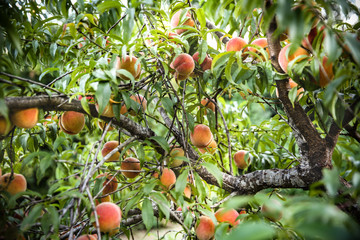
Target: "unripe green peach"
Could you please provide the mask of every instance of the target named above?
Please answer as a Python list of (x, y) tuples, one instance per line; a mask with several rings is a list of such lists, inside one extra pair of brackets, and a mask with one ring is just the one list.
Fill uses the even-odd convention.
[(39, 112), (38, 108), (29, 108), (27, 109), (19, 110), (10, 115), (11, 121), (14, 125), (20, 128), (26, 128), (28, 129), (34, 127), (38, 121), (38, 112)]
[[(180, 167), (178, 166), (182, 165), (183, 161), (182, 159), (178, 159), (177, 157), (184, 157), (184, 150), (181, 148), (173, 148), (170, 153), (171, 154), (169, 154), (172, 159), (170, 167)], [(167, 163), (171, 161), (168, 158)]]

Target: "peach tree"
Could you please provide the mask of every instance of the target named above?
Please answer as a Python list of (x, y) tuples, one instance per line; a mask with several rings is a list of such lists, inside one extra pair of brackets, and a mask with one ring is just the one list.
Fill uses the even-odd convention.
[(359, 124), (360, 92), (360, 26), (358, 1), (264, 0), (191, 0), (132, 0), (76, 1), (66, 0), (20, 1), (9, 0), (0, 2), (0, 226), (0, 239), (105, 239), (132, 238), (136, 229), (158, 229), (169, 221), (178, 223), (183, 230), (161, 236), (167, 239), (354, 239), (359, 238), (360, 142)]

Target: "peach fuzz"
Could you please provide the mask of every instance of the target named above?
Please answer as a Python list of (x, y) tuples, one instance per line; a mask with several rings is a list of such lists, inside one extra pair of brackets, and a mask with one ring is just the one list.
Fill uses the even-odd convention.
[(319, 70), (320, 74), (319, 85), (321, 87), (326, 87), (334, 77), (333, 69), (333, 65), (332, 63), (328, 61), (328, 57), (326, 56), (324, 56), (322, 60), (322, 67), (320, 66)]
[[(261, 48), (265, 49), (268, 54), (269, 55), (270, 55), (268, 47), (267, 38), (260, 38), (256, 39), (250, 44), (258, 46)], [(259, 54), (259, 53), (258, 49), (251, 47), (249, 47), (249, 51)], [(265, 56), (264, 56), (260, 54), (261, 55), (261, 59), (265, 59)]]
[(93, 235), (81, 235), (80, 237), (75, 240), (98, 240), (96, 239), (98, 238)]
[[(95, 210), (98, 218), (100, 231), (106, 233), (113, 234), (119, 231), (121, 219), (121, 215), (122, 215), (120, 207), (113, 203), (109, 202), (105, 202), (96, 206)], [(96, 226), (96, 222), (94, 222), (94, 226)]]
[(65, 111), (61, 116), (59, 121), (59, 125), (61, 129), (62, 130), (66, 133), (72, 135), (78, 134), (83, 128), (85, 124), (85, 118), (84, 114), (73, 111)]
[(250, 161), (250, 156), (247, 160), (247, 162), (245, 161), (245, 157), (247, 153), (247, 151), (241, 150), (237, 152), (234, 155), (234, 161), (237, 167), (241, 169), (244, 169), (249, 165)]
[(169, 189), (175, 184), (176, 180), (176, 176), (174, 172), (170, 169), (168, 168), (164, 168), (161, 175), (160, 180), (161, 184), (167, 189)]
[[(213, 111), (214, 112), (215, 112), (215, 108), (216, 108), (215, 104), (208, 99), (209, 98), (205, 98), (201, 100), (200, 104)], [(208, 114), (207, 113), (205, 108), (204, 114)]]
[(181, 164), (182, 166), (183, 160), (175, 158), (178, 157), (184, 157), (185, 155), (184, 150), (181, 148), (173, 148), (170, 152), (169, 154), (172, 159), (172, 161), (167, 160), (167, 162), (171, 162), (170, 168), (171, 167), (179, 167)]
[(8, 123), (6, 120), (3, 116), (0, 116), (0, 137), (1, 135), (3, 136), (7, 135), (9, 133), (13, 126), (10, 121)]
[(200, 124), (195, 126), (193, 132), (191, 132), (190, 137), (190, 139), (193, 145), (199, 148), (204, 148), (208, 146), (211, 142), (213, 140), (213, 136), (209, 127), (203, 124)]
[(240, 220), (236, 220), (239, 215), (239, 214), (235, 209), (231, 209), (226, 211), (225, 210), (224, 208), (220, 208), (215, 214), (215, 216), (218, 222), (225, 222), (230, 224), (233, 226), (235, 226), (239, 224), (240, 222)]
[(112, 177), (114, 176), (108, 173), (103, 173), (96, 176), (96, 179), (106, 177), (105, 182), (104, 180), (103, 186), (105, 186), (102, 193), (105, 194), (107, 194), (113, 192), (117, 189), (118, 185), (118, 183), (116, 177)]
[(199, 224), (197, 226), (195, 230), (196, 235), (199, 240), (211, 240), (215, 233), (215, 225), (211, 218), (207, 216), (201, 216), (199, 220)]
[[(231, 39), (230, 39), (226, 45), (226, 51), (240, 51), (244, 48), (247, 43), (243, 38), (239, 37), (235, 37)], [(246, 47), (244, 50), (245, 51), (247, 51)]]
[(211, 69), (212, 61), (212, 59), (207, 56), (209, 55), (206, 55), (206, 56), (202, 63), (200, 64), (199, 61), (199, 52), (196, 52), (192, 57), (195, 62), (199, 63), (201, 67), (202, 70), (205, 71), (209, 69)]
[(193, 59), (190, 55), (186, 53), (181, 53), (183, 54), (178, 55), (170, 65), (170, 67), (176, 71), (175, 78), (178, 80), (184, 80), (189, 77), (189, 76), (193, 71), (195, 67), (195, 64)]
[(14, 178), (10, 180), (11, 173), (6, 173), (0, 177), (0, 190), (3, 190), (7, 192), (11, 195), (14, 195), (18, 193), (26, 191), (27, 187), (27, 182), (25, 178), (22, 174), (18, 174), (14, 173), (12, 177)]
[[(136, 64), (137, 60), (137, 58), (135, 57), (126, 56), (121, 58), (119, 57), (116, 58), (115, 65), (116, 70), (120, 70), (122, 69), (126, 70), (131, 73), (134, 78), (134, 79), (138, 79), (140, 75), (141, 71), (141, 65), (140, 63)], [(129, 78), (122, 74), (118, 74), (116, 75), (124, 80), (130, 80)]]
[[(290, 43), (283, 48), (281, 50), (279, 54), (278, 59), (280, 66), (285, 73), (289, 72), (288, 71), (287, 68), (289, 63), (297, 57), (303, 55), (309, 56), (309, 54), (304, 48), (300, 47), (299, 46), (296, 50), (291, 52), (291, 55), (288, 51), (290, 50), (288, 50), (291, 45)], [(303, 59), (304, 58), (301, 58), (296, 61), (299, 61)]]
[(141, 168), (140, 163), (140, 162), (138, 159), (130, 157), (129, 157), (125, 159), (121, 162), (121, 170), (128, 170), (139, 171), (137, 172), (130, 172), (122, 171), (122, 174), (128, 178), (133, 178), (137, 177), (140, 173)]
[[(130, 100), (131, 99), (139, 104), (140, 104), (140, 109), (130, 110), (130, 112), (129, 110), (130, 115), (135, 116), (137, 111), (138, 112), (145, 111), (147, 107), (147, 101), (142, 95), (138, 94), (136, 95), (134, 95), (130, 96)], [(120, 110), (120, 114), (124, 114), (129, 111), (128, 110), (125, 104), (123, 104)]]
[[(119, 146), (119, 142), (117, 141), (109, 141), (104, 144), (104, 145), (101, 152), (102, 156), (104, 157), (108, 154), (114, 149)], [(120, 157), (120, 153), (119, 152), (115, 152), (107, 161), (111, 162), (112, 161), (118, 161)]]
[[(174, 28), (179, 26), (180, 16), (182, 12), (182, 10), (179, 10), (172, 16), (171, 21), (171, 26)], [(181, 26), (188, 25), (186, 26), (194, 27), (194, 22), (191, 18), (191, 14), (188, 12), (186, 12), (185, 19), (186, 19)], [(187, 31), (186, 29), (175, 29), (176, 33), (180, 35), (181, 34)]]
[(34, 127), (38, 121), (38, 115), (39, 111), (38, 108), (29, 108), (27, 109), (19, 110), (10, 115), (11, 122), (16, 126), (20, 128), (26, 128), (28, 129)]
[(209, 145), (205, 148), (199, 148), (199, 150), (203, 155), (206, 152), (208, 152), (212, 154), (214, 154), (217, 148), (217, 144), (215, 140), (213, 139)]

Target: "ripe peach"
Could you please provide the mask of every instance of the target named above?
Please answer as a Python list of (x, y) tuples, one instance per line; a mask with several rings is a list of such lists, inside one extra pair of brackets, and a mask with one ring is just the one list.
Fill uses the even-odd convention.
[[(110, 101), (105, 107), (102, 113), (101, 112), (101, 116), (107, 117), (111, 117), (109, 118), (115, 117), (115, 115), (113, 111), (113, 103)], [(99, 106), (97, 103), (95, 106), (97, 111), (99, 112)]]
[(12, 123), (16, 126), (20, 128), (26, 128), (28, 129), (34, 127), (38, 121), (38, 115), (39, 111), (38, 108), (29, 108), (27, 109), (19, 110), (11, 114), (10, 118)]
[(2, 135), (4, 136), (8, 134), (13, 127), (12, 123), (9, 121), (8, 123), (6, 120), (3, 116), (0, 116), (0, 136)]
[[(209, 109), (211, 109), (214, 113), (215, 111), (215, 109), (216, 107), (214, 103), (208, 100), (210, 99), (207, 98), (203, 98), (205, 99), (202, 99), (200, 103), (202, 103), (200, 104), (204, 106)], [(207, 113), (205, 108), (204, 114), (208, 114)]]
[(174, 172), (170, 169), (168, 168), (164, 168), (162, 172), (162, 174), (160, 178), (160, 183), (161, 181), (162, 185), (166, 187), (166, 189), (169, 189), (175, 184), (176, 180), (176, 176)]
[(2, 175), (2, 171), (0, 167), (0, 178)]
[[(172, 161), (170, 167), (180, 167), (178, 166), (182, 165), (183, 161), (182, 159), (178, 159), (177, 157), (184, 157), (185, 154), (183, 149), (181, 148), (173, 148), (169, 154), (172, 159)], [(167, 160), (167, 164), (169, 161), (170, 160)]]
[[(140, 63), (136, 64), (137, 60), (137, 58), (133, 56), (132, 59), (130, 56), (126, 56), (121, 58), (117, 57), (115, 64), (116, 71), (117, 70), (124, 69), (131, 73), (134, 78), (134, 79), (138, 79), (140, 75), (141, 71), (141, 65)], [(130, 80), (129, 78), (122, 74), (118, 74), (116, 75), (124, 80)]]
[[(121, 162), (121, 170), (129, 170), (140, 171), (141, 169), (140, 162), (138, 159), (130, 157), (129, 157), (125, 159)], [(141, 172), (127, 172), (123, 171), (122, 174), (128, 178), (133, 178), (137, 177), (140, 173)]]
[(96, 237), (92, 235), (82, 235), (75, 240), (97, 240), (97, 237)]
[(185, 197), (190, 198), (191, 196), (191, 188), (188, 186), (186, 186), (184, 190), (184, 193)]
[(280, 202), (274, 199), (270, 199), (262, 205), (261, 210), (261, 211), (264, 216), (272, 221), (279, 221), (282, 217), (282, 206)]
[[(261, 48), (265, 49), (268, 54), (269, 55), (270, 55), (268, 47), (267, 38), (260, 38), (256, 39), (250, 44), (258, 46)], [(258, 50), (256, 48), (250, 47), (249, 46), (249, 51), (259, 54), (260, 54)], [(261, 55), (261, 59), (265, 60), (265, 56)]]
[[(103, 232), (113, 234), (119, 231), (121, 219), (121, 215), (122, 215), (120, 207), (113, 203), (109, 202), (103, 202), (96, 206), (95, 210), (98, 218), (100, 231)], [(96, 226), (95, 222), (93, 226)]]
[[(119, 142), (117, 141), (109, 141), (104, 144), (104, 145), (101, 152), (102, 156), (104, 157), (108, 154), (114, 149), (119, 146)], [(107, 161), (111, 162), (112, 161), (118, 161), (120, 157), (120, 154), (121, 153), (117, 152), (111, 156)]]
[(247, 151), (241, 150), (237, 152), (234, 155), (234, 161), (237, 167), (241, 169), (245, 169), (250, 163), (250, 156), (245, 162), (245, 157), (247, 153)]
[(320, 87), (324, 87), (327, 86), (334, 77), (333, 69), (333, 65), (332, 63), (328, 61), (328, 57), (326, 56), (324, 56), (322, 60), (322, 67), (319, 68), (320, 75), (319, 84)]
[(183, 54), (178, 55), (170, 65), (170, 67), (176, 71), (175, 78), (178, 80), (184, 80), (189, 77), (189, 76), (193, 71), (195, 67), (195, 64), (193, 59), (190, 55), (186, 53), (181, 53)]
[(99, 199), (97, 199), (95, 200), (95, 204), (96, 206), (103, 202), (111, 202), (111, 196), (109, 195), (105, 196), (107, 197), (103, 197)]
[(209, 145), (205, 148), (199, 148), (199, 150), (203, 155), (206, 152), (208, 152), (212, 154), (214, 154), (217, 148), (217, 144), (215, 140), (213, 139)]
[(97, 178), (101, 178), (106, 177), (106, 179), (103, 184), (103, 186), (107, 186), (103, 189), (103, 194), (107, 194), (113, 192), (117, 189), (118, 185), (118, 183), (116, 177), (112, 177), (114, 176), (108, 173), (102, 173), (95, 177)]
[(59, 125), (62, 131), (63, 131), (68, 134), (73, 135), (78, 134), (83, 128), (85, 124), (85, 119), (84, 114), (73, 111), (65, 111), (61, 116), (59, 121)]
[(194, 131), (190, 134), (190, 139), (193, 145), (199, 148), (204, 148), (208, 146), (211, 142), (213, 140), (213, 136), (209, 127), (203, 124), (199, 124), (194, 127)]
[(230, 39), (226, 45), (226, 51), (240, 51), (242, 50), (247, 51), (247, 48), (245, 48), (244, 50), (244, 46), (248, 44), (247, 43), (243, 38), (239, 37), (235, 37), (231, 39)]
[(174, 39), (174, 36), (178, 36), (178, 34), (173, 32), (169, 32), (168, 35), (168, 39)]
[[(200, 65), (202, 70), (205, 71), (209, 69), (211, 69), (212, 61), (212, 59), (207, 56), (209, 55), (206, 55), (205, 59), (203, 61)], [(194, 61), (199, 63), (199, 52), (196, 52), (192, 57)]]
[(207, 216), (201, 216), (198, 224), (195, 230), (197, 238), (200, 240), (211, 240), (215, 233), (215, 225), (211, 218)]
[(311, 29), (307, 37), (305, 37), (302, 41), (301, 45), (305, 47), (305, 48), (309, 50), (312, 49), (312, 44), (318, 32), (317, 29), (317, 27), (315, 27)]
[[(183, 26), (186, 25), (192, 27), (194, 27), (194, 22), (191, 18), (191, 14), (188, 12), (186, 13), (185, 18), (186, 19), (185, 22), (184, 21), (182, 25), (179, 25), (180, 17), (182, 10), (179, 11), (178, 11), (172, 16), (171, 21), (171, 26), (174, 28), (179, 26)], [(180, 35), (181, 34), (187, 31), (186, 29), (175, 29), (176, 33)]]
[(13, 179), (10, 180), (11, 173), (6, 173), (0, 177), (0, 190), (3, 190), (11, 194), (12, 195), (14, 195), (18, 193), (26, 191), (27, 187), (27, 182), (25, 178), (22, 174), (18, 174), (14, 173), (13, 175)]
[(239, 215), (239, 214), (235, 209), (231, 209), (227, 211), (223, 208), (220, 208), (215, 214), (215, 216), (218, 222), (225, 222), (230, 224), (233, 226), (235, 226), (239, 224), (240, 222), (240, 220), (236, 220)]
[[(288, 69), (287, 69), (289, 62), (293, 60), (297, 57), (303, 55), (309, 56), (309, 54), (305, 49), (301, 47), (297, 48), (294, 52), (289, 53), (288, 50), (291, 45), (290, 43), (283, 48), (281, 50), (278, 57), (280, 66), (284, 72), (288, 73)], [(299, 61), (305, 58), (300, 58), (296, 60)]]
[[(137, 95), (133, 95), (130, 97), (131, 99), (139, 104), (140, 104), (140, 108), (135, 110), (131, 109), (129, 113), (131, 114), (129, 115), (135, 116), (137, 112), (145, 111), (147, 106), (147, 101), (142, 95), (138, 94)], [(125, 104), (123, 104), (120, 110), (120, 114), (125, 114), (128, 110)]]

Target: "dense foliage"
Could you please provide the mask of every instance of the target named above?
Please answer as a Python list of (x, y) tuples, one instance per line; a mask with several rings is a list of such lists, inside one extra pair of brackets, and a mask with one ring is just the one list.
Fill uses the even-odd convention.
[[(180, 224), (184, 230), (175, 234), (166, 234), (163, 239), (203, 239), (197, 226), (201, 216), (208, 216), (215, 225), (215, 239), (352, 239), (360, 237), (360, 131), (359, 127), (360, 91), (360, 37), (359, 6), (349, 1), (230, 0), (156, 1), (149, 0), (105, 1), (65, 0), (21, 1), (7, 0), (0, 3), (0, 174), (23, 174), (27, 183), (27, 190), (11, 193), (4, 177), (0, 177), (0, 239), (74, 239), (84, 234), (101, 234), (101, 239), (131, 238), (133, 229), (144, 228), (149, 231), (170, 220)], [(120, 228), (110, 234), (100, 228), (94, 216), (95, 205), (106, 196), (122, 210)], [(198, 149), (194, 140), (199, 123), (210, 127), (215, 147), (207, 147), (210, 141)], [(221, 222), (214, 214), (222, 207), (240, 212), (238, 225)], [(304, 52), (289, 60), (285, 69), (279, 54), (280, 49), (291, 43), (286, 55), (290, 55), (300, 46)], [(228, 41), (241, 36), (248, 44), (235, 51), (227, 47)], [(34, 116), (29, 113), (20, 116), (19, 110), (37, 108), (35, 126), (22, 126)], [(240, 169), (233, 159), (238, 150), (245, 150), (245, 165)], [(175, 185), (162, 180), (170, 167), (176, 175)], [(197, 51), (199, 55), (193, 71), (183, 53), (193, 56)], [(130, 157), (140, 162), (141, 170), (131, 170)], [(268, 45), (259, 47), (253, 40), (266, 37)], [(121, 144), (111, 148), (103, 147), (108, 141), (117, 141)], [(117, 185), (105, 194), (103, 184)], [(178, 11), (178, 25), (171, 20)], [(111, 178), (98, 177), (105, 172)], [(205, 134), (198, 137), (200, 142), (206, 138)], [(125, 63), (126, 56), (135, 60)], [(287, 85), (290, 77), (295, 85)], [(185, 153), (177, 155), (174, 148)], [(113, 155), (115, 161), (106, 161)], [(128, 64), (136, 67), (119, 67)]]

